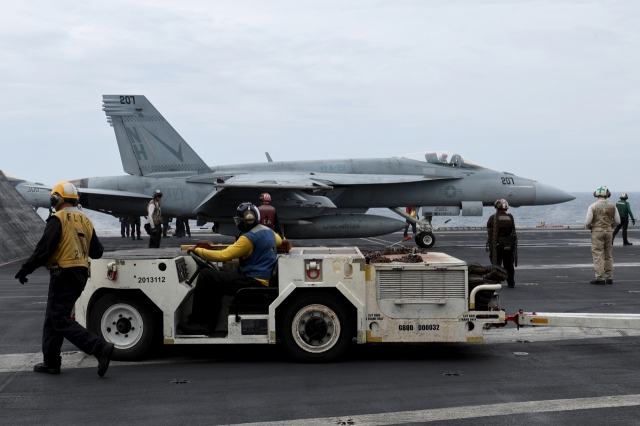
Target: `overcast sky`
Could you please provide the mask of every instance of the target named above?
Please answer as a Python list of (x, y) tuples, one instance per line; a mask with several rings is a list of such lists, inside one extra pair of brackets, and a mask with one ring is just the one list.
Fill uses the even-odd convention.
[(605, 183), (615, 192), (640, 190), (638, 161), (640, 126), (640, 1), (591, 1), (275, 1), (24, 1), (4, 2), (0, 19), (0, 144), (0, 168), (18, 176), (51, 184), (63, 179), (123, 174), (115, 137), (101, 109), (102, 94), (144, 94), (209, 165), (265, 161), (264, 150), (276, 160), (383, 157), (424, 150), (452, 150), (483, 165), (538, 180), (571, 191), (590, 191)]

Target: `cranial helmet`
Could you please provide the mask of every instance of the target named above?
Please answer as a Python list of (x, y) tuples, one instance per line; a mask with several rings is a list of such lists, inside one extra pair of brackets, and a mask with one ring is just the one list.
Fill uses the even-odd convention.
[(265, 193), (260, 194), (260, 200), (264, 203), (269, 203), (271, 202), (271, 198), (270, 194), (265, 192)]
[(508, 203), (506, 199), (499, 199), (494, 202), (494, 206), (496, 209), (497, 210), (507, 210), (509, 207)]
[(623, 193), (620, 195), (620, 199), (625, 200), (629, 199), (628, 198), (628, 197), (627, 193)]
[(65, 202), (69, 202), (76, 205), (79, 199), (77, 188), (71, 183), (67, 181), (62, 181), (54, 186), (51, 192), (50, 203), (52, 208), (58, 208), (61, 204)]
[(238, 228), (242, 232), (247, 232), (260, 223), (260, 214), (256, 206), (250, 202), (246, 202), (239, 205), (233, 218), (234, 222)]
[(601, 186), (595, 190), (594, 193), (594, 197), (601, 197), (608, 198), (612, 195), (611, 194), (609, 190), (606, 186)]
[(156, 189), (153, 193), (153, 198), (162, 197), (163, 195), (162, 191), (160, 189)]

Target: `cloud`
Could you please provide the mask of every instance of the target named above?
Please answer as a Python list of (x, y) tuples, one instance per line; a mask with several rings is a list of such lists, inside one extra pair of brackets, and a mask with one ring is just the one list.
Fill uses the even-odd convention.
[[(211, 165), (262, 161), (266, 149), (278, 160), (348, 157), (383, 157), (433, 148), (454, 150), (491, 168), (503, 169), (571, 190), (588, 190), (603, 183), (629, 191), (640, 189), (637, 170), (615, 166), (615, 161), (636, 149), (639, 132), (639, 6), (631, 2), (513, 1), (458, 2), (370, 1), (312, 3), (287, 1), (260, 2), (152, 1), (124, 2), (25, 1), (8, 4), (0, 18), (0, 84), (3, 96), (0, 111), (3, 169), (30, 179), (52, 182), (62, 179), (123, 173), (114, 136), (100, 108), (101, 94), (125, 93), (146, 95), (196, 151)], [(65, 167), (51, 167), (64, 158)]]

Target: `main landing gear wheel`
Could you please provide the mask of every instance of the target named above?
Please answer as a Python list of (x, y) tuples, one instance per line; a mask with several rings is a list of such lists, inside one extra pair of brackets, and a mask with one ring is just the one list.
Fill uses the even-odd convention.
[(434, 234), (431, 232), (419, 232), (415, 237), (416, 244), (420, 247), (425, 248), (430, 248), (434, 245), (436, 240)]
[(329, 294), (309, 295), (301, 296), (294, 300), (285, 311), (284, 318), (279, 323), (279, 334), (286, 350), (295, 360), (308, 363), (321, 362), (331, 362), (337, 360), (348, 350), (353, 334), (353, 325), (347, 309), (342, 301)]
[(115, 346), (112, 359), (122, 361), (134, 360), (142, 357), (153, 344), (156, 328), (152, 310), (144, 301), (137, 297), (125, 296), (113, 293), (108, 293), (100, 298), (93, 308), (88, 322), (89, 330)]

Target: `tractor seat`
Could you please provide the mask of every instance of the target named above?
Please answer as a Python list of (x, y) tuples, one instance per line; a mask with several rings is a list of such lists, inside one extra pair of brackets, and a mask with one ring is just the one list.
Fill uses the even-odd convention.
[(269, 305), (279, 296), (278, 281), (278, 264), (277, 261), (272, 272), (268, 287), (263, 286), (241, 289), (237, 292), (229, 308), (229, 314), (238, 316), (244, 314), (268, 314)]
[(269, 314), (269, 305), (278, 297), (279, 293), (278, 288), (268, 287), (243, 288), (237, 292), (229, 308), (229, 314), (233, 315), (264, 314)]

